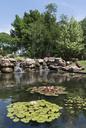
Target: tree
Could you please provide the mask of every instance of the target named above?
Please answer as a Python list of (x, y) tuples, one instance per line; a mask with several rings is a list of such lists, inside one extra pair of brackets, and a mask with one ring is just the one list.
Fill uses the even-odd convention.
[(12, 25), (14, 29), (11, 30), (11, 36), (16, 38), (17, 40), (17, 50), (22, 49), (26, 49), (24, 50), (30, 49), (28, 47), (30, 46), (31, 48), (30, 43), (31, 45), (31, 39), (30, 41), (31, 35), (33, 35), (30, 30), (31, 30), (32, 25), (36, 24), (34, 23), (38, 21), (39, 21), (41, 16), (39, 11), (38, 10), (34, 10), (32, 11), (31, 9), (29, 13), (26, 13), (25, 11), (23, 18), (20, 18), (17, 14), (14, 21), (12, 24)]
[(52, 3), (48, 4), (45, 8), (47, 13), (52, 14), (50, 15), (55, 15), (57, 11), (57, 5), (55, 3)]
[(83, 37), (84, 49), (82, 52), (83, 56), (83, 59), (86, 59), (86, 17), (81, 21), (80, 22), (83, 32)]
[(21, 49), (21, 48), (25, 49), (27, 55), (31, 57), (42, 57), (48, 55), (48, 54), (53, 55), (54, 55), (55, 48), (56, 46), (55, 42), (56, 42), (58, 36), (56, 35), (58, 35), (57, 28), (56, 16), (55, 15), (56, 9), (56, 5), (54, 4), (50, 4), (46, 6), (46, 10), (45, 12), (41, 14), (38, 10), (30, 10), (29, 13), (25, 12), (23, 18), (20, 18), (17, 14), (14, 21), (12, 24), (12, 25), (14, 29), (12, 30), (11, 31), (11, 36), (17, 38), (18, 40), (17, 44), (17, 48)]
[(80, 57), (81, 51), (83, 50), (84, 46), (83, 42), (82, 44), (83, 38), (83, 32), (80, 24), (72, 17), (69, 21), (68, 21), (64, 19), (61, 20), (64, 20), (59, 23), (60, 29), (60, 36), (59, 47), (60, 51), (59, 52), (61, 56), (61, 53), (63, 57), (67, 59), (74, 57)]
[(57, 8), (56, 4), (52, 3), (49, 3), (45, 8), (45, 12), (43, 13), (41, 13), (37, 10), (30, 10), (29, 12), (25, 12), (23, 17), (22, 18), (17, 15), (16, 16), (14, 21), (12, 24), (13, 29), (11, 31), (11, 35), (16, 41), (16, 50), (25, 50), (25, 54), (29, 56), (30, 57), (37, 57), (54, 56), (60, 56), (66, 59), (68, 59), (71, 57), (76, 57), (80, 58), (82, 55), (82, 50), (83, 52), (85, 41), (83, 44), (83, 31), (79, 22), (78, 22), (72, 17), (70, 20), (67, 16), (63, 15), (62, 14), (61, 19), (58, 23), (56, 16)]
[(15, 50), (15, 42), (16, 42), (15, 38), (12, 38), (9, 34), (5, 33), (0, 33), (0, 46), (1, 54), (5, 54), (3, 55), (11, 53)]
[(45, 56), (49, 55), (52, 56), (58, 53), (56, 53), (56, 48), (58, 36), (58, 27), (56, 19), (57, 5), (53, 3), (52, 3), (50, 4), (49, 4), (45, 7), (46, 11), (45, 10), (43, 17), (44, 15), (44, 24), (46, 28), (44, 37), (45, 39), (45, 43), (44, 41), (45, 45), (44, 43), (45, 47)]

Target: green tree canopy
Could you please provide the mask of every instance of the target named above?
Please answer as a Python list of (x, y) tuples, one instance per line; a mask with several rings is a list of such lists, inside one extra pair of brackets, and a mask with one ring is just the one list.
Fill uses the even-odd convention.
[(62, 48), (58, 50), (60, 50), (59, 53), (62, 54), (63, 57), (66, 58), (79, 57), (81, 52), (84, 48), (84, 44), (82, 43), (83, 39), (83, 32), (80, 24), (72, 17), (68, 22), (67, 18), (65, 19), (62, 18), (61, 22), (59, 23), (60, 31), (60, 36), (59, 47)]
[[(13, 29), (11, 29), (11, 34), (10, 43), (12, 39), (11, 48), (12, 46), (14, 50), (14, 46), (15, 46), (15, 51), (23, 49), (25, 50), (25, 55), (29, 56), (30, 57), (37, 57), (54, 56), (59, 56), (64, 58), (67, 59), (74, 57), (78, 57), (79, 58), (82, 56), (83, 52), (82, 52), (85, 47), (84, 48), (85, 44), (86, 26), (86, 19), (85, 19), (80, 23), (76, 20), (73, 17), (69, 19), (67, 16), (63, 15), (61, 15), (61, 20), (59, 21), (57, 21), (57, 16), (56, 18), (57, 10), (57, 5), (54, 3), (50, 3), (45, 7), (45, 11), (42, 13), (41, 13), (37, 10), (30, 10), (29, 12), (25, 12), (23, 16), (24, 17), (21, 17), (17, 15), (16, 14), (15, 19), (12, 24)], [(84, 33), (84, 39), (83, 36), (83, 31)]]

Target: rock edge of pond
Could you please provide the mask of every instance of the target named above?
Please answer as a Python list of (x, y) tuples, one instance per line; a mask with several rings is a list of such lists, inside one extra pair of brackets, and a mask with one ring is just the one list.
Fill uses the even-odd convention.
[(24, 59), (19, 59), (7, 57), (4, 57), (0, 58), (0, 71), (3, 73), (21, 72), (24, 71), (22, 72), (37, 71), (48, 71), (46, 70), (51, 71), (51, 70), (55, 71), (59, 71), (60, 70), (66, 72), (64, 71), (72, 73), (86, 74), (86, 72), (84, 72), (84, 67), (81, 66), (77, 61), (75, 62), (69, 61), (65, 61), (64, 59), (57, 57), (46, 57), (42, 59), (41, 58), (39, 59), (26, 58)]

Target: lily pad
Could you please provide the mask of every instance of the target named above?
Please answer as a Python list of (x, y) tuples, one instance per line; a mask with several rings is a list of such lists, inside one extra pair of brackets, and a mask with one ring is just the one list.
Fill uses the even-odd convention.
[(81, 96), (76, 96), (72, 97), (74, 96), (70, 96), (66, 99), (65, 103), (65, 107), (67, 111), (71, 114), (74, 114), (82, 110), (85, 110), (86, 108), (86, 98), (80, 97)]
[(35, 121), (39, 123), (50, 122), (55, 119), (58, 118), (59, 118), (60, 114), (61, 116), (60, 110), (63, 108), (55, 104), (53, 104), (47, 101), (43, 100), (36, 100), (38, 101), (24, 102), (17, 102), (12, 104), (8, 106), (7, 107), (8, 112), (7, 117), (11, 119), (15, 122), (20, 122), (18, 121), (25, 123), (29, 123), (31, 121)]

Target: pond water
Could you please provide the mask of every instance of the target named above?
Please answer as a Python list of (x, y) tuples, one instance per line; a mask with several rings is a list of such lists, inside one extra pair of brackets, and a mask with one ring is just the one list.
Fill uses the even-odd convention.
[[(24, 73), (4, 74), (0, 74), (0, 128), (86, 128), (86, 112), (78, 108), (77, 109), (77, 103), (75, 108), (73, 108), (69, 107), (67, 110), (65, 107), (65, 100), (66, 100), (68, 96), (75, 97), (79, 96), (83, 98), (84, 97), (85, 99), (86, 95), (86, 77), (85, 75), (71, 74), (65, 73), (45, 72), (32, 72), (28, 73)], [(19, 101), (30, 101), (37, 100), (39, 99), (44, 99), (51, 102), (59, 105), (63, 107), (61, 116), (57, 119), (55, 120), (50, 123), (45, 123), (41, 124), (35, 123), (31, 123), (25, 124), (20, 122), (18, 123), (14, 123), (13, 121), (6, 117), (7, 111), (7, 105)], [(28, 89), (26, 88), (37, 86), (45, 86), (43, 85), (48, 85), (61, 86), (65, 87), (67, 92), (68, 92), (65, 96), (65, 94), (57, 96), (58, 97), (50, 96), (46, 96), (39, 94), (30, 94), (32, 93), (25, 91)]]

